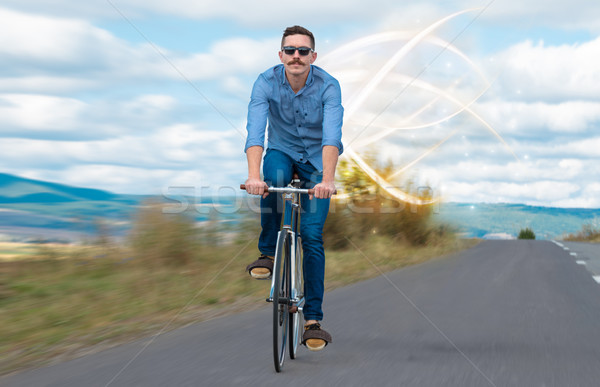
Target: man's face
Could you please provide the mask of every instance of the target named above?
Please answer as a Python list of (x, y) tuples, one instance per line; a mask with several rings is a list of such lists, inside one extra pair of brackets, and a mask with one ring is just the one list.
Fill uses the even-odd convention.
[[(305, 56), (301, 56), (297, 49), (291, 56), (282, 51), (279, 52), (279, 56), (282, 63), (283, 63), (287, 73), (294, 76), (299, 76), (305, 74), (307, 74), (310, 69), (310, 65), (316, 60), (317, 55), (314, 51)], [(290, 35), (285, 38), (283, 46), (300, 47), (311, 47), (311, 42), (309, 36), (297, 34), (299, 35)]]

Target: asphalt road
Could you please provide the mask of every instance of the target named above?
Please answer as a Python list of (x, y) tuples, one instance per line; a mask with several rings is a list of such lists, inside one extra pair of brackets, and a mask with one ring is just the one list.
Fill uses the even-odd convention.
[(585, 266), (590, 273), (596, 280), (598, 282), (600, 282), (600, 245), (592, 243), (578, 242), (553, 242), (566, 251), (567, 251), (572, 258), (578, 264)]
[[(487, 241), (460, 254), (400, 270), (326, 294), (324, 327), (332, 333), (334, 342), (321, 352), (313, 353), (301, 348), (297, 360), (287, 360), (282, 374), (275, 373), (272, 363), (269, 308), (200, 323), (162, 335), (152, 342), (144, 340), (64, 363), (0, 379), (0, 385), (17, 386), (326, 386), (596, 386), (600, 385), (600, 287), (586, 266), (577, 263), (578, 257), (549, 241)], [(598, 248), (586, 246), (597, 253)]]

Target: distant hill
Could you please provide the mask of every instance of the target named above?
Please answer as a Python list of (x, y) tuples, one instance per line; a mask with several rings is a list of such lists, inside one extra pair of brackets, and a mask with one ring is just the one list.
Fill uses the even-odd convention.
[(98, 219), (103, 219), (109, 223), (120, 224), (114, 231), (121, 234), (127, 227), (125, 223), (131, 216), (144, 196), (126, 195), (121, 195), (97, 189), (83, 188), (21, 177), (0, 172), (0, 235), (5, 235), (5, 239), (32, 239), (71, 240), (95, 233)]
[(584, 224), (589, 223), (598, 226), (600, 221), (600, 209), (564, 208), (530, 206), (522, 204), (500, 203), (442, 203), (434, 218), (439, 222), (452, 224), (459, 228), (466, 236), (484, 238), (487, 234), (491, 237), (498, 237), (490, 234), (508, 234), (516, 238), (522, 228), (530, 227), (536, 234), (537, 239), (554, 239), (569, 233), (578, 232)]
[(119, 196), (106, 191), (95, 189), (74, 187), (66, 185), (25, 178), (3, 173), (0, 173), (0, 203), (35, 202), (57, 202), (80, 201), (105, 201), (118, 200)]
[[(94, 235), (99, 218), (106, 224), (112, 225), (111, 232), (122, 235), (129, 230), (131, 217), (138, 209), (141, 202), (151, 196), (121, 195), (101, 190), (77, 187), (31, 179), (0, 173), (0, 239), (4, 234), (4, 239), (24, 239), (79, 240), (83, 237)], [(585, 223), (600, 224), (600, 209), (583, 209), (540, 207), (505, 203), (496, 204), (482, 203), (443, 203), (436, 209), (433, 219), (437, 222), (454, 225), (464, 236), (483, 238), (516, 237), (522, 228), (529, 227), (533, 229), (538, 239), (550, 239), (578, 231)], [(240, 217), (238, 200), (232, 197), (223, 197), (215, 198), (196, 198), (197, 208), (211, 208), (211, 203), (221, 209), (217, 214), (221, 220), (236, 222)], [(198, 210), (196, 216), (198, 221), (208, 220), (209, 214)], [(159, 198), (166, 202), (170, 200)]]

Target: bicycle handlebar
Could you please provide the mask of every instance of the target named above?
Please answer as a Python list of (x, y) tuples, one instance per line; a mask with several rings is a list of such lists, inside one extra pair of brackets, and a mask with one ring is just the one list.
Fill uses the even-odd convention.
[[(289, 193), (294, 193), (305, 194), (314, 195), (314, 189), (302, 189), (298, 188), (282, 187), (268, 187), (268, 192)], [(246, 188), (245, 184), (241, 184), (239, 189), (246, 190)], [(337, 194), (337, 189), (333, 194)]]

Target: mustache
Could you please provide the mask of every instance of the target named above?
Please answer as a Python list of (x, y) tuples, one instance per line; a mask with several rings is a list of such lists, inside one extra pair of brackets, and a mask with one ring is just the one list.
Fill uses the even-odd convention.
[(289, 65), (297, 64), (301, 65), (305, 65), (305, 63), (298, 59), (299, 60), (293, 60), (287, 63)]

